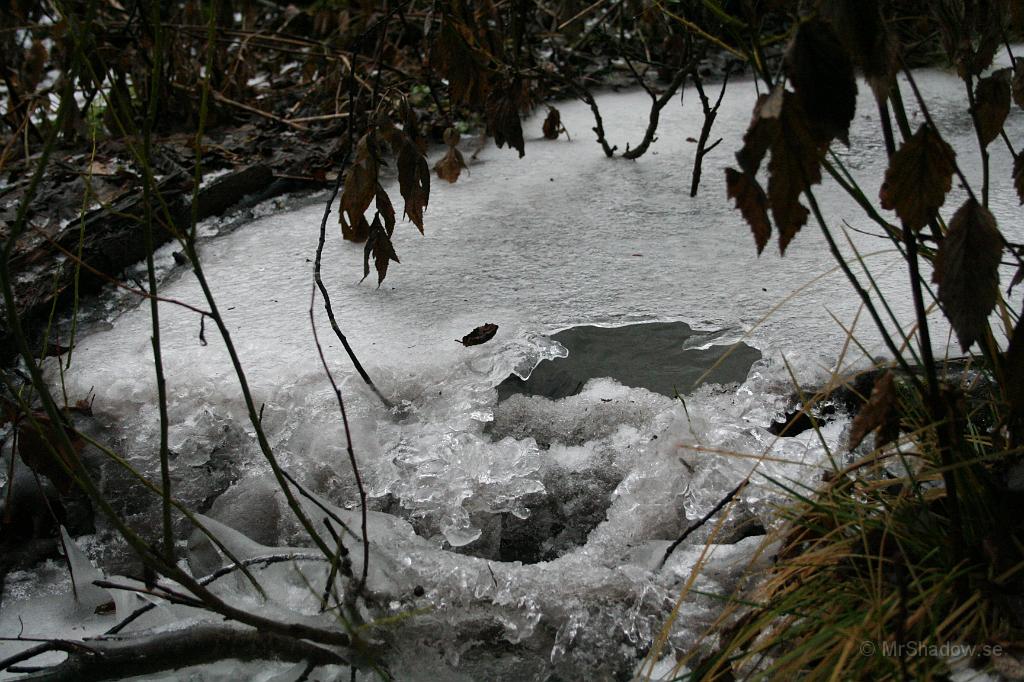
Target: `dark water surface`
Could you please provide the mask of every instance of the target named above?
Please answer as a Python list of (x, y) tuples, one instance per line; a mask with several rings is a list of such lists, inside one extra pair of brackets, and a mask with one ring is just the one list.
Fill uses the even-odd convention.
[(513, 375), (498, 385), (499, 402), (514, 394), (540, 395), (554, 400), (577, 394), (591, 378), (610, 377), (627, 386), (643, 388), (671, 397), (690, 393), (702, 383), (727, 383), (744, 381), (752, 364), (762, 356), (758, 350), (742, 342), (737, 345), (712, 345), (706, 349), (686, 348), (686, 342), (699, 333), (681, 321), (636, 324), (614, 327), (578, 326), (553, 334), (551, 338), (557, 341), (569, 351), (568, 357), (542, 361), (525, 381)]

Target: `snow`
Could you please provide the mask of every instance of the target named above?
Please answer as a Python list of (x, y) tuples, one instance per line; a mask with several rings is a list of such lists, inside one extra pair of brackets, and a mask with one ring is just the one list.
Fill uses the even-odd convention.
[[(685, 140), (700, 129), (694, 93), (664, 111), (656, 145), (638, 162), (605, 159), (590, 135), (590, 110), (574, 102), (559, 105), (572, 140), (542, 141), (539, 116), (526, 121), (527, 158), (488, 146), (457, 184), (434, 182), (423, 238), (408, 224), (400, 224), (395, 242), (399, 257), (380, 290), (361, 278), (363, 247), (342, 242), (333, 213), (324, 255), (324, 276), (339, 322), (372, 378), (398, 409), (387, 411), (356, 376), (316, 301), (317, 332), (346, 401), (355, 451), (371, 500), (371, 589), (388, 616), (421, 609), (395, 626), (389, 666), (398, 679), (526, 679), (551, 673), (567, 678), (630, 675), (664, 622), (699, 557), (710, 528), (688, 540), (657, 570), (668, 543), (753, 471), (752, 483), (739, 494), (729, 518), (752, 515), (771, 527), (780, 492), (759, 473), (809, 484), (842, 453), (845, 418), (791, 438), (773, 437), (766, 428), (790, 401), (792, 371), (803, 386), (821, 386), (840, 360), (845, 335), (828, 313), (850, 326), (861, 307), (814, 226), (805, 227), (782, 259), (773, 243), (759, 259), (749, 230), (726, 201), (720, 171), (740, 144), (755, 93), (752, 82), (731, 82), (714, 130), (727, 139), (707, 161), (700, 196), (685, 198), (695, 148)], [(204, 269), (246, 371), (263, 427), (282, 465), (356, 529), (358, 503), (338, 408), (315, 351), (308, 316), (313, 258), (323, 206), (314, 204), (261, 217), (246, 227), (202, 242)], [(249, 557), (301, 550), (303, 535), (270, 478), (223, 344), (208, 320), (202, 346), (197, 315), (172, 304), (160, 304), (163, 361), (168, 386), (172, 466), (198, 470), (218, 458), (230, 458), (238, 479), (203, 520), (235, 553)], [(687, 342), (696, 349), (743, 339), (764, 353), (740, 387), (703, 386), (680, 401), (604, 378), (590, 381), (579, 394), (555, 401), (519, 395), (497, 405), (496, 385), (513, 373), (525, 378), (537, 363), (566, 353), (548, 335), (577, 324), (611, 325), (681, 320), (702, 332)], [(93, 392), (98, 419), (115, 425), (119, 448), (138, 467), (152, 475), (157, 469), (158, 435), (147, 304), (82, 337), (65, 378), (72, 401)], [(828, 183), (816, 192), (847, 255), (855, 244), (904, 326), (912, 320), (905, 273), (889, 242), (856, 232), (842, 236), (843, 225), (873, 231), (855, 206)], [(755, 537), (712, 547), (711, 555), (669, 636), (670, 650), (686, 650), (713, 621), (720, 603), (705, 595), (730, 591), (762, 540)], [(274, 603), (260, 605), (242, 580), (219, 581), (217, 592), (275, 614), (316, 617), (310, 585), (323, 585), (324, 566), (297, 560), (255, 570)], [(978, 164), (959, 91), (948, 74), (922, 70), (917, 80), (969, 175)], [(864, 86), (849, 150), (836, 150), (870, 195), (876, 191), (886, 163)], [(598, 101), (614, 144), (640, 139), (646, 119), (646, 93), (603, 94)], [(993, 146), (993, 212), (1010, 239), (1019, 239), (1007, 153)], [(68, 623), (48, 616), (42, 595), (49, 566), (23, 598), (5, 602), (0, 634), (12, 634), (12, 612), (41, 613), (44, 624), (61, 633)], [(162, 296), (207, 308), (192, 272), (177, 267), (164, 278)], [(189, 543), (189, 566), (199, 575), (223, 566), (223, 558), (195, 533)], [(485, 321), (500, 324), (495, 340), (468, 349), (453, 341)], [(871, 357), (886, 352), (863, 314), (855, 331)], [(210, 492), (207, 476), (183, 476), (191, 500)], [(1015, 108), (1006, 126), (1012, 140), (1024, 134), (1024, 116)], [(865, 367), (872, 358), (850, 353), (842, 365)], [(350, 541), (353, 570), (361, 570), (359, 541)], [(290, 665), (271, 669), (287, 680)]]

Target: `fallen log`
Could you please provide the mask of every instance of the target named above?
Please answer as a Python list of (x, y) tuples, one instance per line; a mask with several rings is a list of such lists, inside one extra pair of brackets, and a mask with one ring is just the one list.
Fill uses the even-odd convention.
[[(19, 680), (55, 682), (92, 682), (153, 674), (228, 659), (247, 661), (272, 660), (295, 662), (306, 661), (310, 666), (335, 665), (348, 665), (350, 660), (335, 650), (303, 640), (230, 625), (200, 624), (188, 628), (167, 632), (147, 632), (80, 640), (52, 640), (40, 643), (0, 662), (0, 671), (24, 671), (30, 673)], [(42, 654), (55, 651), (67, 653), (67, 659), (48, 667), (25, 666), (28, 662)]]
[[(12, 257), (11, 270), (17, 274), (14, 284), (17, 311), (34, 347), (41, 347), (40, 336), (55, 304), (58, 312), (70, 306), (74, 298), (75, 266), (66, 253), (77, 253), (82, 238), (82, 261), (90, 267), (79, 268), (79, 295), (88, 295), (98, 291), (110, 281), (96, 273), (103, 273), (112, 276), (147, 257), (142, 222), (145, 201), (140, 190), (106, 206), (90, 211), (58, 228), (55, 233), (42, 238), (30, 230), (22, 238)], [(258, 163), (227, 173), (199, 191), (196, 209), (197, 220), (223, 214), (239, 204), (251, 204), (247, 197), (263, 200), (296, 189), (295, 182), (277, 182), (269, 166)], [(157, 182), (157, 188), (167, 206), (174, 228), (181, 231), (186, 230), (191, 218), (191, 177), (180, 169)], [(8, 364), (16, 354), (0, 303), (0, 363)], [(154, 233), (155, 248), (172, 239), (173, 233), (163, 218), (159, 218)]]

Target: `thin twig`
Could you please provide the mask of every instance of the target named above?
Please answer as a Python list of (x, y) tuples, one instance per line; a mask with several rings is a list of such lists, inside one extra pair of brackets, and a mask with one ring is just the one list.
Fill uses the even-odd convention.
[(732, 500), (749, 482), (749, 477), (742, 481), (728, 493), (710, 510), (700, 519), (696, 522), (688, 527), (666, 550), (658, 566), (658, 570), (663, 568), (669, 557), (679, 545), (683, 542), (694, 532), (704, 525)]
[[(210, 96), (216, 101), (239, 109), (273, 121), (300, 131), (306, 132), (310, 131), (309, 127), (288, 119), (284, 119), (271, 113), (232, 99), (216, 91), (211, 89)], [(187, 92), (192, 92), (192, 88), (182, 84), (172, 82), (171, 85), (177, 89)]]
[(337, 401), (341, 415), (346, 437), (346, 448), (360, 498), (361, 526), (363, 549), (363, 562), (360, 589), (365, 586), (368, 572), (369, 551), (367, 495), (353, 450), (351, 432), (344, 401), (340, 390), (329, 368), (317, 333), (314, 312), (315, 299), (317, 290), (315, 286), (311, 288), (309, 316), (315, 344), (324, 371), (328, 378)]
[[(199, 584), (206, 586), (220, 578), (241, 569), (259, 565), (265, 568), (270, 565), (287, 561), (324, 561), (323, 555), (313, 554), (290, 553), (282, 555), (270, 555), (252, 558), (224, 566), (198, 580)], [(103, 635), (112, 635), (118, 633), (141, 616), (157, 607), (158, 603), (148, 602), (134, 611), (118, 623), (106, 631)]]
[(690, 197), (696, 197), (701, 179), (704, 157), (712, 151), (723, 141), (721, 137), (709, 146), (707, 143), (721, 104), (723, 100), (731, 73), (731, 68), (727, 67), (716, 103), (712, 107), (710, 101), (705, 92), (703, 86), (702, 77), (697, 69), (693, 69), (691, 76), (701, 103), (704, 119), (698, 141), (691, 180)]

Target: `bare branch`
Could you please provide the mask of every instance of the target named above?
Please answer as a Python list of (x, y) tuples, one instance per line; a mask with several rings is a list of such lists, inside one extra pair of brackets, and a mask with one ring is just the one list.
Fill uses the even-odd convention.
[(334, 650), (302, 640), (250, 629), (216, 624), (202, 624), (183, 630), (87, 640), (83, 642), (56, 640), (42, 644), (0, 661), (0, 671), (47, 652), (62, 651), (69, 655), (61, 663), (18, 679), (53, 682), (90, 682), (151, 674), (225, 659), (303, 661), (317, 665), (348, 665), (350, 659)]

